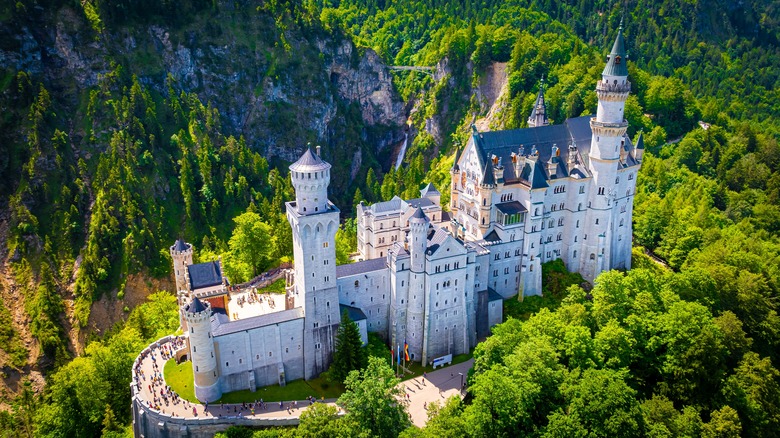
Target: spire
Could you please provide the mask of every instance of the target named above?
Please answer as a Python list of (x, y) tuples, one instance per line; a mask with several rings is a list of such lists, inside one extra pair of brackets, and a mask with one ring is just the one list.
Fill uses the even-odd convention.
[(203, 303), (198, 297), (194, 297), (193, 301), (190, 304), (186, 310), (190, 313), (199, 313), (207, 309), (206, 308), (206, 307)]
[(456, 172), (460, 170), (459, 168), (458, 161), (459, 160), (461, 151), (460, 148), (457, 148), (455, 154), (455, 156), (452, 168), (451, 169), (451, 170)]
[(546, 114), (546, 106), (544, 96), (544, 76), (540, 80), (539, 90), (538, 95), (527, 122), (529, 127), (547, 126), (549, 123)]
[(411, 217), (411, 218), (416, 219), (428, 220), (428, 219), (421, 207), (418, 206), (416, 210)]
[(607, 58), (607, 63), (602, 73), (603, 76), (628, 76), (627, 62), (628, 58), (625, 51), (625, 46), (623, 34), (623, 24), (621, 19), (619, 30), (610, 54)]

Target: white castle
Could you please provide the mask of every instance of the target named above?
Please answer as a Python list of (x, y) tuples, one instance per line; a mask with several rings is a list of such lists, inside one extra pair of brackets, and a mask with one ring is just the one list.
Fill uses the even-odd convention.
[(410, 359), (426, 365), (442, 355), (468, 353), (502, 318), (502, 299), (541, 294), (541, 263), (561, 258), (569, 270), (580, 272), (590, 282), (604, 269), (630, 269), (633, 195), (643, 152), (641, 134), (634, 145), (626, 134), (624, 107), (630, 88), (621, 27), (596, 90), (599, 102), (596, 116), (572, 118), (559, 125), (548, 125), (542, 88), (525, 129), (474, 133), (452, 167), (450, 212), (442, 210), (439, 192), (429, 183), (419, 198), (358, 205), (358, 250), (363, 261), (336, 266), (335, 239), (341, 213), (327, 198), (331, 166), (309, 148), (289, 169), (297, 198), (285, 206), (293, 237), (294, 267), (285, 274), (285, 295), (258, 295), (251, 284), (231, 286), (222, 275), (219, 261), (192, 265), (192, 246), (179, 240), (171, 249), (181, 306), (181, 322), (187, 336), (197, 398), (203, 401), (216, 401), (226, 392), (316, 377), (330, 365), (335, 346), (335, 336), (344, 310), (358, 323), (365, 342), (367, 332), (379, 333), (391, 347), (407, 344)]

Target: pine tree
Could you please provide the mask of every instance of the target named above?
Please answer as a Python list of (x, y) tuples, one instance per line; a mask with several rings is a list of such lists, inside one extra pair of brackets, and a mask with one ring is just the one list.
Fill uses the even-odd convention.
[(367, 359), (366, 354), (362, 347), (362, 342), (358, 326), (355, 322), (350, 319), (346, 309), (342, 314), (342, 319), (336, 337), (336, 347), (331, 372), (333, 379), (339, 382), (343, 382), (346, 378), (350, 371), (363, 369), (367, 364)]

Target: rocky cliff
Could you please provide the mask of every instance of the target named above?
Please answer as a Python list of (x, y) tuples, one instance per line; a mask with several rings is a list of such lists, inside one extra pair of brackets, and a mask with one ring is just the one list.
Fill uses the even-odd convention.
[[(355, 150), (361, 142), (375, 151), (402, 139), (402, 125), (406, 119), (405, 104), (393, 86), (392, 79), (383, 61), (370, 49), (357, 49), (347, 38), (324, 32), (277, 31), (273, 19), (256, 11), (252, 5), (226, 2), (219, 5), (219, 13), (198, 15), (185, 25), (173, 26), (160, 23), (117, 27), (97, 34), (90, 26), (83, 11), (66, 6), (52, 10), (35, 7), (20, 20), (0, 22), (0, 66), (15, 71), (28, 71), (54, 93), (55, 100), (75, 108), (86, 91), (98, 83), (98, 76), (111, 70), (113, 64), (119, 64), (139, 77), (140, 82), (163, 94), (171, 90), (197, 93), (202, 101), (211, 103), (220, 113), (226, 134), (243, 135), (251, 146), (268, 157), (292, 161), (308, 141)], [(358, 122), (366, 129), (359, 139), (343, 138), (334, 126)], [(348, 117), (346, 109), (353, 105), (359, 109), (360, 120)]]

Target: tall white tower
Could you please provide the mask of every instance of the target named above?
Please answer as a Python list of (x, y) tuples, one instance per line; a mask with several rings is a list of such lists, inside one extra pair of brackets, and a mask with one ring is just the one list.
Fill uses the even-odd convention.
[(189, 288), (186, 279), (186, 271), (188, 266), (193, 264), (193, 248), (191, 244), (187, 243), (180, 239), (177, 239), (173, 246), (170, 247), (170, 252), (173, 262), (173, 267), (176, 283), (176, 292), (190, 289)]
[(335, 345), (335, 336), (340, 319), (336, 272), (335, 235), (339, 225), (339, 211), (327, 198), (331, 165), (321, 159), (318, 146), (316, 155), (308, 146), (301, 158), (289, 167), (292, 181), (296, 194), (296, 201), (286, 203), (287, 217), (292, 229), (294, 257), (294, 292), (295, 306), (304, 308), (304, 346), (305, 380), (315, 377), (329, 367)]
[(184, 317), (187, 322), (190, 353), (194, 377), (195, 395), (201, 402), (211, 402), (219, 399), (222, 395), (213, 339), (211, 331), (211, 307), (195, 297), (192, 302), (184, 306)]
[(584, 242), (584, 248), (580, 271), (587, 280), (592, 281), (600, 272), (611, 268), (611, 247), (613, 228), (613, 211), (616, 207), (617, 185), (616, 181), (620, 151), (626, 140), (627, 122), (624, 117), (624, 108), (631, 86), (627, 79), (628, 73), (622, 23), (602, 74), (602, 78), (597, 84), (598, 107), (596, 117), (591, 120), (592, 139), (589, 165), (593, 178), (589, 199), (589, 207), (586, 222), (587, 238)]
[(411, 260), (407, 306), (406, 339), (399, 339), (399, 342), (408, 342), (410, 359), (420, 360), (425, 357), (423, 341), (425, 338), (426, 322), (424, 318), (426, 314), (425, 309), (426, 304), (425, 266), (427, 243), (427, 234), (430, 222), (428, 218), (419, 206), (409, 219), (409, 225), (410, 229), (408, 233), (409, 251)]

